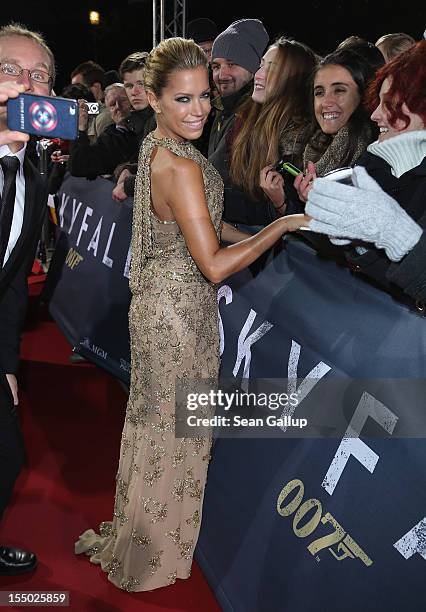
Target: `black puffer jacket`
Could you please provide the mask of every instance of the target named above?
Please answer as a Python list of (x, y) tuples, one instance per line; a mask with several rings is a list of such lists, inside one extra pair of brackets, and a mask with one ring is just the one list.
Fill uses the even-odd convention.
[[(389, 267), (386, 274), (388, 280), (394, 285), (400, 288), (412, 299), (426, 304), (426, 231), (424, 231), (419, 241), (411, 251), (398, 263), (392, 263)], [(419, 225), (423, 228), (426, 228), (426, 213), (419, 221)], [(425, 312), (424, 305), (423, 312)]]
[(228, 133), (232, 128), (238, 108), (242, 105), (253, 92), (253, 80), (250, 80), (249, 82), (236, 92), (228, 96), (221, 98), (223, 109), (217, 111), (210, 133), (208, 152), (209, 159), (223, 141)]
[[(417, 246), (399, 264), (392, 264), (382, 249), (377, 249), (368, 245), (362, 245), (368, 249), (364, 254), (359, 255), (354, 248), (350, 248), (347, 253), (347, 258), (353, 269), (364, 274), (373, 279), (386, 289), (397, 294), (402, 290), (415, 298), (424, 299), (426, 295), (426, 258), (421, 259), (426, 250), (426, 241), (423, 236)], [(363, 165), (371, 177), (375, 179), (385, 192), (392, 196), (409, 215), (423, 227), (426, 228), (426, 157), (418, 166), (403, 174), (399, 179), (392, 175), (390, 165), (380, 157), (367, 152), (358, 161), (357, 165)]]
[(94, 144), (90, 144), (89, 139), (86, 132), (80, 132), (78, 139), (70, 144), (70, 156), (68, 162), (68, 169), (73, 176), (92, 178), (105, 174), (112, 174), (118, 165), (132, 159), (138, 152), (140, 143), (147, 134), (153, 114), (151, 107), (147, 107), (141, 111), (135, 111), (125, 120), (123, 128), (105, 129)]

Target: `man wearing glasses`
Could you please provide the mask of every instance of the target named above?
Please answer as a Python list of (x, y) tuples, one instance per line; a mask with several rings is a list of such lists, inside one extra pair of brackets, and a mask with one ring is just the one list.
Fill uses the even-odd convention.
[[(6, 102), (9, 97), (16, 97), (21, 91), (39, 95), (50, 95), (54, 77), (54, 57), (42, 37), (17, 24), (11, 24), (0, 29), (0, 261), (0, 518), (10, 498), (14, 484), (24, 461), (25, 451), (16, 411), (18, 403), (18, 388), (16, 374), (18, 365), (20, 333), (26, 307), (27, 295), (27, 275), (32, 266), (45, 206), (46, 198), (44, 185), (38, 172), (29, 159), (26, 150), (27, 135), (11, 132), (7, 130)], [(0, 575), (15, 575), (35, 569), (37, 561), (35, 555), (24, 550), (0, 546)]]

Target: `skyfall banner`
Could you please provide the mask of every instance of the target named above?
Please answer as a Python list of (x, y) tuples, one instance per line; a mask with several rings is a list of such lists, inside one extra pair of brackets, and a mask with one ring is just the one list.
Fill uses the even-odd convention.
[(203, 509), (203, 522), (196, 556), (224, 611), (238, 612), (302, 612), (417, 611), (426, 609), (424, 581), (426, 565), (426, 440), (403, 435), (407, 422), (410, 430), (414, 413), (419, 417), (419, 435), (426, 437), (425, 383), (426, 361), (426, 320), (332, 262), (323, 260), (302, 244), (291, 241), (286, 251), (274, 258), (255, 278), (249, 270), (233, 276), (218, 290), (223, 334), (222, 377), (288, 379), (287, 394), (298, 393), (299, 405), (280, 410), (280, 415), (303, 416), (304, 401), (316, 400), (319, 413), (324, 409), (330, 386), (347, 378), (347, 392), (339, 409), (345, 413), (348, 425), (340, 439), (217, 439), (214, 445)]
[(57, 215), (61, 234), (55, 253), (53, 267), (49, 274), (53, 276), (55, 286), (50, 303), (50, 312), (67, 338), (77, 351), (124, 381), (128, 384), (130, 371), (129, 336), (127, 320), (130, 301), (128, 282), (130, 259), (130, 242), (132, 215), (132, 199), (119, 204), (111, 199), (113, 183), (100, 177), (93, 181), (67, 176), (57, 196)]
[[(214, 444), (204, 502), (202, 527), (196, 555), (224, 611), (238, 612), (360, 612), (415, 612), (426, 609), (424, 579), (426, 568), (426, 443), (419, 436), (426, 434), (425, 386), (426, 358), (426, 320), (331, 261), (324, 260), (298, 239), (279, 244), (269, 256), (223, 283), (218, 292), (223, 377), (245, 390), (261, 379), (286, 380), (286, 395), (298, 399), (276, 413), (285, 423), (303, 416), (304, 405), (317, 401), (322, 408), (330, 391), (329, 382), (347, 380), (341, 407), (346, 423), (338, 435), (315, 438), (217, 438)], [(92, 182), (68, 177), (59, 195), (58, 211), (62, 232), (60, 245), (65, 261), (50, 307), (62, 329), (81, 352), (124, 380), (128, 380), (129, 360), (127, 313), (129, 302), (128, 282), (131, 203), (117, 204), (111, 200), (111, 184), (102, 179)], [(413, 414), (419, 423), (413, 430)]]

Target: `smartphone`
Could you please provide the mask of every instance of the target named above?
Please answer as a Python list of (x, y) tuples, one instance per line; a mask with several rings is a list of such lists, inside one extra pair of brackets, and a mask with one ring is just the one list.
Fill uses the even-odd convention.
[(78, 105), (76, 100), (57, 97), (46, 97), (24, 93), (13, 99), (9, 99), (7, 103), (7, 124), (9, 129), (49, 138), (60, 138), (66, 140), (75, 140), (78, 135), (78, 122), (79, 114)]
[(302, 172), (302, 171), (292, 164), (288, 162), (284, 162), (283, 160), (280, 160), (275, 164), (274, 169), (276, 170), (282, 174), (284, 170), (286, 172), (287, 172), (293, 176), (295, 177)]
[(331, 171), (324, 175), (322, 178), (342, 183), (348, 185), (353, 185), (352, 178), (353, 168), (347, 167), (339, 168)]

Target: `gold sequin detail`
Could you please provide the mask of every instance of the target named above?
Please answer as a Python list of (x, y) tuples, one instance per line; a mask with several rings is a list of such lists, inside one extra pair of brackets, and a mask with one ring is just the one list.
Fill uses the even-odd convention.
[(149, 536), (145, 536), (141, 535), (135, 530), (133, 530), (132, 533), (132, 539), (135, 544), (139, 547), (145, 548), (151, 544), (152, 540)]
[(175, 584), (175, 583), (177, 579), (177, 571), (175, 571), (167, 575), (167, 581), (169, 585)]
[(126, 579), (121, 580), (120, 585), (120, 587), (128, 592), (133, 592), (137, 589), (134, 588), (139, 585), (140, 585), (140, 580), (131, 576)]
[(202, 437), (197, 437), (195, 438), (191, 438), (188, 440), (189, 444), (193, 445), (194, 449), (192, 453), (193, 456), (197, 456), (200, 452), (201, 450), (204, 446), (206, 442), (206, 438)]
[(135, 411), (131, 411), (127, 413), (126, 419), (129, 423), (135, 427), (140, 426), (146, 427), (147, 421), (147, 410), (143, 408), (144, 409), (138, 409)]
[(172, 464), (173, 468), (176, 468), (177, 466), (182, 464), (186, 458), (187, 454), (187, 451), (180, 446), (175, 452), (172, 456)]
[(131, 442), (127, 439), (124, 438), (122, 441), (121, 450), (122, 456), (125, 456), (127, 452), (131, 446)]
[(161, 550), (152, 556), (148, 563), (151, 569), (150, 573), (152, 574), (150, 575), (154, 575), (157, 570), (161, 567), (161, 556), (164, 552), (165, 551)]
[(160, 479), (165, 469), (164, 467), (160, 467), (156, 466), (153, 472), (145, 472), (144, 477), (144, 481), (151, 487), (153, 486), (156, 481)]
[(152, 449), (152, 454), (148, 460), (150, 465), (154, 465), (161, 462), (162, 458), (166, 455), (166, 451), (164, 446), (157, 444), (153, 439), (146, 435), (145, 437), (149, 444), (150, 449)]
[(115, 576), (119, 570), (121, 565), (121, 563), (119, 559), (115, 557), (114, 556), (106, 566), (106, 571), (108, 572), (108, 576), (111, 577)]
[(171, 432), (172, 430), (172, 424), (171, 422), (166, 420), (161, 416), (160, 417), (159, 422), (152, 422), (151, 424), (151, 428), (156, 432), (160, 434), (163, 441), (165, 439), (164, 434), (167, 432)]
[(127, 516), (125, 515), (124, 511), (120, 511), (116, 510), (118, 511), (114, 511), (114, 517), (116, 517), (119, 521), (121, 526), (125, 525), (128, 521), (129, 520)]
[(178, 527), (174, 530), (170, 531), (166, 533), (166, 536), (171, 538), (173, 542), (177, 545), (180, 541), (180, 527)]
[(163, 504), (157, 500), (156, 500), (151, 497), (147, 497), (149, 498), (143, 499), (143, 503), (144, 511), (148, 514), (152, 514), (153, 516), (150, 521), (152, 523), (156, 523), (159, 521), (165, 521), (168, 512), (167, 503)]
[(186, 522), (188, 525), (192, 525), (197, 528), (200, 523), (200, 513), (197, 509), (196, 511), (194, 511), (193, 515), (187, 519), (186, 518)]
[(195, 498), (201, 501), (203, 489), (200, 485), (200, 480), (194, 480), (192, 468), (188, 468), (186, 472), (186, 479), (176, 479), (174, 483), (172, 491), (172, 495), (176, 501), (182, 502), (184, 493), (188, 494), (191, 498)]
[(99, 531), (101, 536), (104, 537), (109, 537), (113, 532), (112, 523), (110, 522), (103, 522), (100, 524)]
[(117, 482), (117, 493), (121, 495), (123, 498), (124, 503), (127, 504), (128, 502), (127, 491), (128, 493), (128, 483), (121, 478), (119, 478)]
[(179, 542), (178, 546), (179, 546), (181, 558), (188, 560), (192, 558), (193, 543), (193, 539), (185, 542)]
[(179, 526), (173, 530), (166, 533), (165, 535), (170, 538), (179, 549), (180, 553), (180, 557), (189, 560), (192, 556), (192, 551), (194, 543), (192, 539), (185, 542), (181, 542), (181, 530)]

